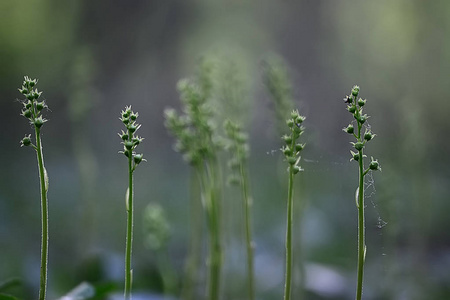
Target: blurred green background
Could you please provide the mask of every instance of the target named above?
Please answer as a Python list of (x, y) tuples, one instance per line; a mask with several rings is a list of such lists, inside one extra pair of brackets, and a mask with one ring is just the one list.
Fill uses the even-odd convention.
[[(357, 180), (357, 165), (349, 161), (350, 137), (340, 130), (352, 119), (342, 100), (354, 84), (360, 85), (362, 97), (368, 99), (366, 111), (371, 116), (369, 122), (377, 136), (368, 146), (367, 153), (379, 159), (383, 172), (373, 174), (374, 184), (367, 189), (367, 250), (364, 293), (365, 299), (450, 299), (450, 199), (447, 187), (450, 178), (448, 133), (450, 105), (450, 2), (410, 0), (378, 1), (294, 1), (122, 0), (112, 1), (2, 0), (0, 4), (0, 144), (0, 281), (16, 276), (24, 280), (20, 294), (25, 299), (35, 298), (38, 289), (40, 244), (39, 188), (35, 155), (32, 150), (18, 147), (20, 139), (32, 130), (20, 113), (19, 88), (24, 75), (39, 79), (39, 86), (51, 110), (44, 114), (49, 120), (42, 129), (45, 161), (50, 180), (49, 197), (50, 207), (49, 300), (60, 297), (83, 280), (95, 283), (116, 282), (118, 292), (122, 289), (125, 225), (126, 159), (117, 153), (122, 148), (117, 134), (123, 127), (118, 118), (121, 110), (130, 103), (140, 115), (140, 135), (146, 138), (140, 149), (149, 161), (135, 172), (136, 214), (134, 249), (134, 291), (162, 293), (161, 261), (152, 249), (146, 247), (142, 223), (144, 208), (150, 203), (158, 203), (164, 210), (170, 226), (166, 265), (175, 281), (181, 280), (188, 246), (189, 220), (189, 168), (173, 149), (173, 139), (164, 127), (163, 110), (168, 106), (180, 108), (177, 80), (193, 74), (200, 58), (210, 54), (229, 59), (242, 69), (249, 87), (249, 108), (245, 110), (251, 142), (250, 168), (255, 242), (257, 299), (280, 299), (283, 291), (285, 219), (287, 176), (279, 149), (281, 145), (271, 102), (262, 80), (262, 60), (275, 53), (283, 57), (289, 68), (297, 107), (307, 118), (303, 139), (307, 144), (302, 160), (305, 171), (297, 177), (295, 232), (296, 250), (294, 295), (308, 299), (352, 299), (356, 284), (357, 218), (354, 196)], [(245, 299), (245, 246), (239, 218), (240, 197), (227, 192), (224, 201), (224, 226), (227, 230), (223, 290), (224, 299)]]

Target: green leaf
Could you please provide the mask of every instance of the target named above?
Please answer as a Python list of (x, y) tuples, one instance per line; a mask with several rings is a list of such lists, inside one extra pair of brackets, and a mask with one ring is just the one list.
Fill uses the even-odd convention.
[(10, 278), (5, 281), (0, 283), (0, 292), (3, 292), (12, 287), (14, 287), (18, 286), (22, 284), (21, 280), (17, 278)]
[(0, 294), (0, 300), (19, 300), (19, 298), (9, 295), (5, 294)]

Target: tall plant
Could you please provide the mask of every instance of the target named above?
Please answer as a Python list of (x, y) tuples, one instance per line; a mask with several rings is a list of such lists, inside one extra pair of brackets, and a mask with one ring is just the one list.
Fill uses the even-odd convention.
[(127, 106), (121, 113), (120, 119), (126, 127), (126, 131), (122, 131), (118, 134), (122, 140), (124, 147), (123, 151), (119, 151), (126, 156), (128, 160), (128, 188), (126, 194), (127, 227), (126, 242), (125, 267), (125, 281), (124, 296), (126, 300), (131, 299), (132, 279), (132, 270), (131, 266), (132, 252), (133, 230), (134, 217), (133, 214), (134, 205), (133, 200), (134, 193), (133, 184), (133, 174), (137, 166), (143, 161), (145, 161), (142, 154), (137, 154), (135, 151), (136, 148), (144, 139), (134, 134), (142, 126), (136, 123), (138, 113), (134, 113), (131, 109), (131, 106)]
[(305, 145), (297, 142), (304, 130), (302, 124), (306, 118), (299, 114), (298, 110), (296, 110), (291, 112), (291, 118), (286, 121), (287, 126), (288, 126), (290, 133), (283, 136), (282, 138), (285, 144), (281, 149), (288, 163), (289, 180), (288, 183), (287, 214), (286, 237), (286, 265), (284, 299), (287, 300), (291, 299), (292, 270), (293, 262), (293, 246), (292, 242), (293, 212), (294, 182), (294, 176), (302, 170), (299, 164), (301, 158), (300, 153), (303, 149)]
[(215, 300), (219, 299), (222, 261), (222, 243), (220, 213), (221, 182), (218, 159), (217, 155), (221, 147), (215, 131), (214, 118), (210, 102), (212, 81), (211, 83), (208, 68), (204, 67), (196, 80), (181, 80), (178, 85), (184, 107), (185, 115), (180, 115), (173, 109), (166, 109), (165, 114), (167, 128), (177, 139), (175, 147), (177, 151), (181, 152), (185, 160), (194, 168), (199, 180), (203, 207), (205, 212), (208, 231), (209, 252), (207, 261), (208, 269), (208, 278), (207, 291), (208, 299)]
[(48, 261), (48, 245), (49, 241), (48, 232), (48, 200), (47, 196), (48, 186), (49, 185), (47, 173), (44, 165), (44, 161), (42, 149), (41, 132), (41, 128), (47, 120), (42, 117), (42, 112), (47, 106), (45, 101), (38, 101), (42, 93), (38, 91), (36, 87), (38, 80), (36, 79), (31, 79), (26, 75), (21, 88), (19, 88), (19, 92), (27, 98), (22, 101), (23, 107), (21, 115), (28, 119), (35, 132), (35, 138), (36, 144), (33, 144), (31, 138), (31, 134), (25, 136), (21, 141), (21, 146), (30, 146), (36, 151), (40, 183), (41, 201), (41, 255), (40, 278), (39, 300), (46, 300)]
[[(357, 142), (351, 142), (357, 152), (351, 151), (352, 160), (358, 162), (359, 178), (359, 182), (355, 197), (356, 205), (358, 212), (358, 253), (357, 276), (356, 300), (362, 300), (363, 279), (365, 258), (366, 254), (365, 235), (365, 215), (364, 211), (365, 207), (364, 198), (364, 177), (371, 171), (381, 170), (378, 161), (372, 158), (368, 168), (364, 168), (364, 157), (365, 159), (364, 150), (367, 142), (371, 141), (375, 136), (370, 129), (366, 127), (366, 122), (369, 117), (367, 114), (363, 114), (363, 107), (367, 102), (361, 98), (358, 98), (360, 89), (356, 84), (352, 89), (350, 94), (344, 98), (344, 102), (348, 104), (347, 109), (354, 116), (354, 121), (345, 128), (343, 130), (355, 138)], [(353, 124), (356, 122), (356, 129)]]

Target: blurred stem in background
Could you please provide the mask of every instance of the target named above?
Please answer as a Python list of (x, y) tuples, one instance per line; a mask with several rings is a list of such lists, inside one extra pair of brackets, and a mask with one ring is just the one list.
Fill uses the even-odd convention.
[(144, 240), (144, 245), (154, 253), (156, 257), (156, 262), (163, 281), (163, 289), (164, 295), (176, 295), (177, 281), (177, 277), (169, 258), (169, 251), (168, 246), (171, 234), (171, 229), (164, 210), (159, 204), (153, 203), (149, 203), (144, 211), (143, 218)]
[(231, 157), (228, 163), (232, 171), (229, 182), (239, 185), (242, 195), (242, 206), (244, 213), (244, 224), (245, 240), (247, 256), (248, 298), (246, 299), (255, 300), (254, 264), (253, 254), (254, 250), (251, 225), (251, 212), (252, 200), (249, 191), (249, 184), (247, 168), (247, 160), (249, 155), (248, 136), (239, 125), (229, 120), (226, 120), (224, 125), (227, 138), (229, 139), (227, 149), (230, 153)]
[(74, 129), (72, 132), (72, 141), (73, 149), (78, 168), (80, 182), (79, 195), (82, 204), (81, 215), (81, 222), (82, 229), (77, 231), (80, 232), (78, 252), (85, 253), (86, 249), (91, 249), (95, 240), (96, 226), (95, 222), (96, 206), (95, 198), (98, 174), (97, 160), (89, 140), (90, 127), (92, 126), (90, 113), (98, 98), (98, 93), (93, 87), (93, 83), (96, 72), (96, 67), (91, 50), (88, 46), (78, 48), (72, 67), (70, 85), (71, 91), (67, 102), (68, 106), (70, 120)]
[(212, 82), (211, 77), (212, 67), (211, 62), (205, 59), (201, 63), (197, 76), (193, 80), (186, 79), (179, 82), (178, 87), (183, 105), (184, 115), (179, 116), (174, 109), (166, 109), (165, 114), (166, 120), (165, 124), (168, 129), (177, 139), (175, 147), (177, 151), (181, 152), (184, 158), (197, 172), (201, 189), (203, 209), (205, 214), (208, 233), (209, 254), (207, 260), (208, 273), (206, 295), (212, 300), (217, 300), (220, 296), (221, 270), (223, 258), (222, 248), (221, 219), (221, 190), (222, 181), (217, 157), (221, 147), (216, 130), (215, 117), (211, 102)]
[(183, 284), (181, 293), (182, 299), (190, 300), (194, 300), (198, 299), (198, 280), (202, 254), (202, 239), (203, 233), (202, 210), (201, 191), (198, 171), (192, 167), (189, 179), (190, 181), (189, 204), (189, 239), (188, 254), (185, 265)]

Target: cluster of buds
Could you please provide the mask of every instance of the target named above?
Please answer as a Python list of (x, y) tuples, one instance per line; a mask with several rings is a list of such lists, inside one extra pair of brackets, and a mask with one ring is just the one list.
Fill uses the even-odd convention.
[(300, 160), (300, 152), (304, 149), (305, 144), (301, 144), (297, 142), (300, 136), (303, 132), (305, 128), (301, 125), (305, 119), (305, 116), (300, 116), (298, 110), (291, 111), (291, 118), (286, 121), (286, 123), (290, 130), (291, 131), (289, 135), (284, 135), (282, 138), (286, 144), (281, 149), (287, 160), (289, 164), (293, 169), (294, 174), (296, 174), (300, 171), (302, 171), (301, 167), (298, 164)]
[(236, 123), (229, 120), (226, 120), (224, 124), (225, 133), (229, 141), (226, 144), (226, 148), (232, 155), (228, 162), (228, 165), (233, 172), (228, 179), (229, 183), (234, 184), (239, 184), (240, 173), (240, 169), (245, 163), (249, 155), (248, 136), (242, 129), (240, 125)]
[[(35, 127), (38, 131), (42, 126), (47, 120), (43, 118), (41, 114), (44, 108), (47, 108), (45, 101), (38, 101), (42, 93), (38, 91), (36, 87), (38, 80), (36, 79), (31, 79), (26, 75), (23, 82), (22, 87), (18, 89), (20, 93), (26, 97), (26, 99), (22, 100), (23, 108), (21, 112), (21, 115), (28, 119), (31, 125)], [(21, 146), (31, 146), (35, 147), (31, 142), (31, 135), (26, 135), (21, 141)]]
[(143, 138), (134, 135), (141, 125), (137, 124), (136, 121), (139, 113), (135, 113), (131, 110), (131, 106), (127, 106), (129, 107), (125, 107), (125, 110), (121, 112), (121, 116), (119, 119), (122, 121), (126, 128), (126, 131), (122, 131), (118, 134), (121, 139), (124, 146), (124, 150), (119, 152), (124, 154), (127, 158), (132, 159), (133, 164), (132, 168), (133, 172), (137, 165), (146, 160), (143, 158), (143, 154), (137, 154), (135, 151), (136, 147), (143, 141)]
[(177, 139), (175, 146), (175, 150), (183, 154), (183, 158), (191, 165), (197, 165), (206, 159), (213, 157), (216, 151), (220, 146), (218, 140), (213, 138), (214, 133), (213, 118), (213, 114), (207, 103), (209, 90), (208, 87), (189, 80), (181, 80), (178, 84), (178, 89), (181, 95), (181, 99), (184, 105), (183, 110), (185, 114), (179, 115), (174, 109), (170, 108), (165, 110), (165, 125), (168, 129)]
[[(353, 116), (356, 122), (356, 129), (353, 122), (343, 129), (346, 133), (353, 135), (356, 139), (356, 142), (351, 142), (356, 151), (358, 152), (350, 151), (352, 156), (351, 160), (359, 161), (365, 157), (367, 157), (363, 154), (363, 150), (367, 142), (371, 141), (377, 134), (372, 133), (371, 130), (366, 127), (363, 135), (362, 130), (365, 125), (364, 125), (369, 117), (365, 114), (363, 114), (363, 107), (366, 103), (366, 99), (358, 98), (360, 89), (356, 84), (352, 89), (351, 94), (344, 97), (344, 102), (348, 104), (347, 109)], [(370, 170), (380, 170), (379, 162), (372, 157), (371, 162), (368, 169), (365, 170), (365, 174)]]

